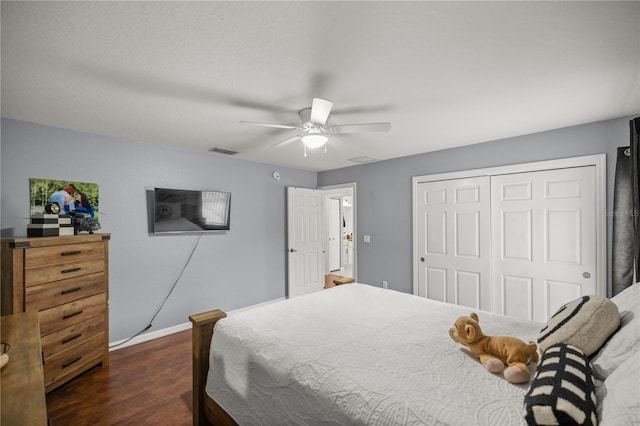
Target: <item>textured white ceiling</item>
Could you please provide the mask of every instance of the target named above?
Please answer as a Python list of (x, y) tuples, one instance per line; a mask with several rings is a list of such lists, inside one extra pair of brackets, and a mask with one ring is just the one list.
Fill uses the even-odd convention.
[[(327, 170), (355, 164), (347, 159), (366, 156), (380, 160), (640, 113), (640, 2), (132, 2), (1, 2), (2, 116), (60, 127), (197, 150), (208, 156), (213, 146), (239, 151), (236, 158), (311, 170)], [(298, 125), (297, 110), (310, 106), (312, 97), (323, 97), (335, 103), (331, 124), (390, 121), (393, 129), (390, 133), (351, 134), (332, 139), (327, 153), (311, 150), (305, 159), (300, 142), (272, 150), (271, 146), (296, 134), (292, 131), (242, 125), (241, 120)]]

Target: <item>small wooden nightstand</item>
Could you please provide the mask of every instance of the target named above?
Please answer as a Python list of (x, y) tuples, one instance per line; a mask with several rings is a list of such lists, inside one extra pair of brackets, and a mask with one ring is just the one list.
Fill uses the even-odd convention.
[(9, 361), (1, 370), (0, 400), (0, 422), (1, 426), (47, 425), (47, 415), (39, 324), (37, 312), (25, 312), (0, 317), (2, 341), (10, 344)]

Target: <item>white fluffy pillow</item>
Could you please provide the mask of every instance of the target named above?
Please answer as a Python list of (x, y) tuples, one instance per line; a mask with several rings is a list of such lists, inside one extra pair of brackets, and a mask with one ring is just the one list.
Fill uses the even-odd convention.
[(610, 299), (617, 305), (620, 312), (620, 328), (603, 346), (591, 359), (592, 369), (596, 378), (604, 380), (626, 360), (629, 355), (640, 348), (640, 283), (637, 283)]
[(636, 425), (640, 424), (640, 352), (637, 347), (635, 351), (631, 354), (627, 354), (627, 359), (600, 385), (596, 391), (598, 419), (600, 419), (599, 426), (606, 426)]

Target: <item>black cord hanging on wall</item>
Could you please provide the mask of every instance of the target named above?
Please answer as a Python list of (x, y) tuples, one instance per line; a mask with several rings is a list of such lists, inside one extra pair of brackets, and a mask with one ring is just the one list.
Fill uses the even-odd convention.
[(179, 282), (190, 262), (195, 251), (199, 244), (201, 238), (203, 234), (199, 233), (197, 238), (189, 254), (187, 259), (182, 268), (179, 274), (173, 283), (169, 291), (165, 297), (159, 305), (155, 312), (151, 318), (147, 326), (135, 334), (124, 340), (116, 344), (109, 346), (110, 349), (120, 346), (130, 341), (134, 338), (140, 335), (145, 332), (151, 328), (155, 319), (164, 306), (167, 301), (173, 292)]

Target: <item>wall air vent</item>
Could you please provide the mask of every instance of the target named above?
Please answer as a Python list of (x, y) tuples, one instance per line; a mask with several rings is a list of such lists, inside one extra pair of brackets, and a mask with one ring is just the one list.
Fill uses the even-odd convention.
[(208, 150), (209, 152), (213, 152), (228, 155), (234, 155), (238, 153), (237, 151), (216, 147), (215, 147)]

